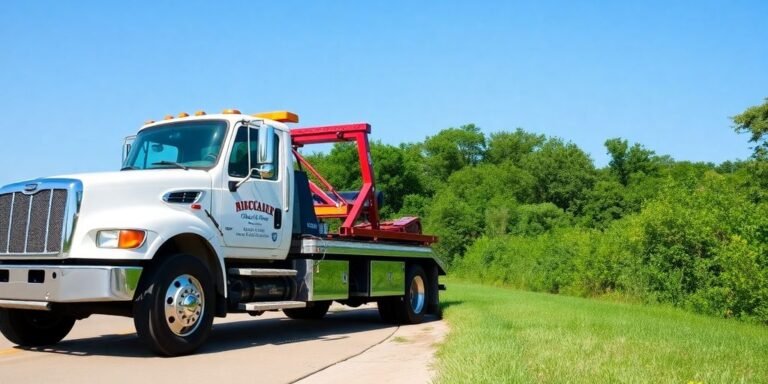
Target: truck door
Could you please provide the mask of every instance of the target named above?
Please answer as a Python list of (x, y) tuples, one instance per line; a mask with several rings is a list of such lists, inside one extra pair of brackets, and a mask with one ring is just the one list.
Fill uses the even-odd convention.
[[(283, 240), (282, 184), (285, 177), (283, 158), (280, 154), (281, 148), (280, 137), (274, 133), (274, 167), (271, 175), (252, 171), (251, 178), (243, 182), (236, 191), (226, 190), (228, 186), (239, 183), (246, 179), (249, 171), (249, 147), (250, 151), (251, 167), (255, 167), (257, 156), (259, 130), (267, 127), (258, 128), (239, 126), (225, 169), (224, 185), (218, 210), (225, 244), (230, 247), (273, 249), (279, 248)], [(248, 144), (249, 134), (250, 129), (250, 147)]]

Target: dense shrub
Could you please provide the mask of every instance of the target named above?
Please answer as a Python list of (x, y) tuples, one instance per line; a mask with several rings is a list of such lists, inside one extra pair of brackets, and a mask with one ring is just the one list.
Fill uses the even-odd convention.
[(570, 227), (551, 228), (545, 231), (480, 238), (467, 251), (457, 268), (459, 274), (482, 281), (511, 285), (522, 289), (589, 296), (597, 296), (616, 292), (648, 301), (668, 303), (712, 315), (750, 319), (768, 323), (768, 263), (765, 246), (765, 233), (768, 226), (768, 211), (766, 205), (751, 202), (747, 192), (739, 189), (729, 177), (707, 171), (699, 181), (670, 179), (657, 199), (649, 203), (642, 212), (614, 222), (604, 230)]

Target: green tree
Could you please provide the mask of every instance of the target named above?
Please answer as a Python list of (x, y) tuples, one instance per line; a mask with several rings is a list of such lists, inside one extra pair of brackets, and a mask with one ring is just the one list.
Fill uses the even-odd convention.
[(596, 180), (596, 171), (590, 157), (573, 143), (566, 143), (557, 138), (552, 138), (542, 145), (541, 149), (530, 154), (524, 160), (522, 168), (535, 178), (533, 188), (534, 202), (539, 203), (551, 202), (562, 209), (567, 211), (578, 212), (585, 201), (586, 194), (592, 187)]
[(454, 172), (466, 166), (478, 164), (482, 160), (485, 150), (485, 137), (478, 127), (473, 124), (469, 124), (456, 128), (451, 128), (443, 130), (436, 135), (426, 138), (423, 148), (426, 154), (426, 163), (431, 176), (441, 181), (446, 180)]
[(747, 167), (748, 167), (749, 163), (744, 161), (739, 160), (733, 161), (728, 160), (723, 162), (715, 167), (715, 169), (718, 173), (725, 174), (732, 174), (737, 172)]
[(377, 188), (384, 193), (384, 205), (381, 210), (382, 217), (388, 217), (399, 211), (403, 206), (404, 199), (408, 195), (417, 195), (423, 193), (423, 188), (419, 175), (419, 170), (413, 162), (407, 160), (406, 156), (403, 149), (377, 142), (371, 143), (371, 155), (374, 162), (374, 170)]
[(734, 123), (733, 127), (737, 133), (746, 133), (750, 134), (750, 142), (755, 143), (753, 150), (753, 158), (757, 160), (744, 165), (750, 175), (750, 178), (745, 182), (745, 186), (751, 191), (752, 198), (756, 201), (764, 201), (768, 200), (768, 180), (768, 97), (763, 104), (750, 107), (740, 114), (732, 117)]
[(609, 165), (610, 170), (617, 178), (620, 183), (625, 186), (629, 184), (630, 178), (633, 174), (641, 172), (646, 175), (656, 174), (658, 170), (658, 161), (654, 155), (654, 152), (646, 149), (641, 145), (637, 143), (630, 147), (627, 141), (619, 138), (614, 138), (606, 141), (605, 146), (611, 158)]
[(768, 97), (763, 104), (750, 107), (740, 114), (732, 117), (734, 123), (733, 127), (737, 133), (747, 133), (751, 135), (749, 141), (755, 144), (753, 156), (758, 159), (766, 159), (768, 156), (768, 143), (766, 140), (766, 134), (768, 134)]
[(435, 193), (436, 189), (439, 185), (429, 173), (429, 169), (426, 163), (424, 145), (423, 143), (418, 142), (416, 143), (402, 143), (398, 146), (402, 152), (404, 161), (407, 168), (412, 170), (417, 175), (419, 184), (423, 189), (419, 194), (423, 196), (431, 196)]
[(528, 236), (532, 236), (541, 235), (557, 228), (563, 228), (571, 225), (571, 220), (569, 215), (560, 208), (551, 203), (543, 203), (541, 204), (528, 204), (519, 206), (515, 211), (514, 225), (511, 230), (512, 234)]
[(529, 154), (540, 148), (542, 144), (546, 141), (545, 135), (539, 135), (527, 132), (518, 127), (514, 132), (500, 132), (492, 133), (488, 141), (488, 147), (486, 153), (486, 161), (496, 164), (510, 161), (515, 164), (519, 165), (524, 157)]
[(583, 215), (585, 224), (590, 227), (603, 229), (607, 227), (609, 223), (622, 217), (626, 214), (628, 210), (627, 193), (626, 188), (618, 182), (613, 180), (602, 180), (597, 182), (593, 189), (589, 191), (587, 200), (584, 206)]
[(417, 194), (410, 194), (403, 197), (403, 204), (397, 215), (404, 218), (405, 216), (425, 218), (431, 205), (431, 202), (428, 196)]
[(428, 229), (434, 231), (441, 236), (439, 248), (448, 260), (462, 257), (467, 246), (486, 231), (486, 224), (490, 224), (490, 232), (496, 234), (506, 233), (511, 223), (511, 214), (518, 201), (530, 199), (534, 178), (528, 173), (508, 161), (500, 165), (486, 164), (464, 168), (452, 174), (444, 185), (435, 195), (434, 200), (428, 212)]
[(531, 200), (534, 178), (528, 172), (508, 162), (500, 165), (484, 164), (474, 167), (466, 167), (452, 174), (445, 185), (444, 189), (438, 193), (449, 190), (458, 197), (465, 201), (474, 209), (484, 211), (490, 201), (496, 197), (514, 201), (527, 201)]
[(328, 153), (314, 153), (304, 156), (313, 167), (319, 171), (322, 176), (338, 190), (355, 190), (361, 188), (361, 182), (358, 157), (356, 147), (349, 143), (336, 143)]
[(472, 208), (468, 203), (457, 196), (450, 190), (446, 190), (436, 195), (431, 205), (426, 222), (427, 231), (438, 236), (440, 240), (433, 247), (438, 255), (445, 261), (450, 264), (461, 258), (468, 246), (481, 234), (484, 217), (482, 211)]

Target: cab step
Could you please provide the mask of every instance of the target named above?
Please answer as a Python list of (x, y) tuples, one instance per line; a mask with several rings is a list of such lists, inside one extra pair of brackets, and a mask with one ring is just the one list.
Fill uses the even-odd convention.
[(275, 310), (283, 309), (302, 308), (306, 307), (306, 302), (300, 301), (270, 301), (268, 302), (262, 302), (240, 303), (238, 307), (241, 310), (248, 312), (255, 312)]
[(289, 277), (297, 275), (297, 270), (291, 269), (279, 269), (257, 268), (228, 268), (228, 274), (232, 275), (254, 277), (280, 277), (285, 276)]

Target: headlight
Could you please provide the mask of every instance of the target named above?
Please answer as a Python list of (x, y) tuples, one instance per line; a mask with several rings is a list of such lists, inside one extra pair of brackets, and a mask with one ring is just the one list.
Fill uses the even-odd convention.
[(144, 242), (146, 234), (144, 230), (105, 230), (97, 232), (96, 243), (97, 247), (104, 248), (108, 248), (131, 249), (140, 247)]

